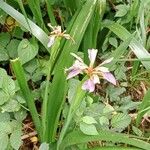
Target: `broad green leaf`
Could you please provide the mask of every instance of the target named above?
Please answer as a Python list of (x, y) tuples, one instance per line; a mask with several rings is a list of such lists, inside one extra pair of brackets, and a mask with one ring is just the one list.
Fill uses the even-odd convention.
[(29, 24), (30, 24), (30, 29), (29, 27), (27, 22), (24, 16), (12, 7), (2, 0), (0, 0), (0, 8), (4, 11), (11, 16), (19, 23), (25, 28), (26, 28), (29, 32), (31, 27), (32, 31), (30, 32), (44, 45), (46, 49), (48, 49), (47, 46), (47, 44), (49, 40), (48, 35), (39, 27), (33, 22), (32, 21), (28, 19)]
[[(122, 26), (117, 23), (113, 23), (108, 25), (103, 25), (108, 28), (113, 32), (121, 39), (124, 41), (130, 37), (133, 37), (133, 38), (129, 46), (131, 49), (135, 54), (138, 58), (139, 59), (141, 59), (150, 58), (150, 55), (148, 51), (144, 48), (140, 42), (135, 39), (132, 34), (131, 34)], [(141, 61), (144, 66), (146, 69), (150, 69), (150, 63), (147, 61)]]
[(1, 47), (0, 48), (0, 61), (7, 61), (9, 58), (8, 53), (7, 55), (7, 50)]
[(5, 112), (6, 113), (0, 113), (0, 122), (9, 122), (10, 121), (10, 117), (9, 113)]
[(119, 96), (125, 92), (127, 90), (123, 87), (116, 87), (114, 88), (113, 86), (109, 86), (106, 91), (107, 91), (107, 92), (109, 96), (111, 101), (116, 101), (120, 100)]
[(16, 112), (14, 112), (14, 116), (17, 121), (22, 122), (27, 116), (27, 112), (23, 109)]
[(10, 124), (10, 122), (0, 122), (0, 133), (5, 133), (10, 134), (12, 132), (12, 128)]
[(9, 76), (7, 75), (5, 78), (5, 79), (3, 83), (3, 88), (4, 92), (8, 94), (10, 97), (14, 95), (15, 93), (15, 83), (13, 79)]
[(84, 116), (82, 119), (83, 122), (87, 124), (96, 124), (97, 122), (93, 117), (89, 116)]
[(120, 132), (120, 128), (122, 130), (126, 128), (130, 123), (131, 121), (131, 117), (127, 114), (122, 113), (118, 113), (114, 115), (113, 116), (111, 122), (111, 126), (115, 129), (117, 130), (118, 128)]
[(141, 121), (141, 120), (145, 113), (146, 114), (150, 109), (150, 88), (145, 95), (140, 106), (139, 107), (138, 115), (136, 121), (137, 125), (139, 125)]
[(128, 9), (127, 5), (123, 5), (121, 4), (116, 6), (117, 11), (115, 17), (122, 17), (126, 15), (128, 11)]
[(0, 75), (1, 73), (0, 80), (0, 105), (1, 105), (8, 101), (11, 97), (12, 96), (15, 94), (15, 84), (13, 80), (12, 80), (10, 76), (8, 76), (5, 70), (1, 68), (0, 69)]
[(27, 39), (23, 39), (20, 43), (18, 47), (18, 55), (20, 59), (22, 64), (24, 64), (28, 62), (36, 56), (38, 52), (38, 48), (34, 45), (30, 43)]
[(5, 133), (0, 133), (0, 146), (1, 150), (6, 150), (6, 149), (8, 145), (9, 139), (8, 140), (8, 135)]
[(11, 38), (9, 33), (3, 33), (5, 32), (1, 33), (0, 34), (0, 48), (5, 48), (10, 41), (10, 37)]
[(116, 38), (112, 37), (109, 38), (109, 43), (116, 48), (117, 48), (118, 44), (118, 42)]
[(15, 132), (14, 130), (10, 136), (10, 142), (12, 147), (16, 150), (18, 150), (20, 146), (21, 146), (23, 142), (22, 143), (21, 137), (22, 133), (21, 130), (15, 130)]
[(109, 131), (105, 131), (101, 130), (98, 135), (92, 136), (86, 135), (84, 134), (80, 131), (74, 131), (67, 134), (63, 141), (61, 145), (61, 150), (63, 150), (67, 147), (73, 145), (83, 143), (87, 143), (91, 141), (110, 141), (116, 143), (122, 143), (130, 145), (135, 147), (140, 148), (144, 150), (149, 150), (150, 148), (150, 144), (144, 141), (138, 139), (138, 137), (130, 135), (119, 133), (117, 133)]
[(10, 99), (8, 98), (10, 98), (8, 94), (6, 93), (1, 89), (0, 90), (0, 105), (2, 105)]
[(14, 119), (14, 121), (13, 119), (10, 123), (12, 130), (12, 132), (18, 130), (20, 130), (21, 132), (22, 128), (22, 122), (18, 122), (18, 121)]
[(25, 64), (24, 63), (24, 68), (28, 73), (33, 74), (38, 67), (40, 67), (38, 65), (38, 61), (35, 57), (35, 59), (33, 59)]
[(96, 125), (91, 124), (87, 124), (83, 122), (81, 122), (80, 125), (80, 129), (84, 134), (89, 135), (98, 135), (98, 132), (95, 126)]
[(106, 126), (107, 125), (108, 127), (109, 123), (109, 119), (107, 117), (103, 116), (99, 118), (99, 121), (102, 126)]
[(11, 99), (1, 107), (3, 113), (4, 112), (14, 112), (19, 110), (20, 108), (20, 104), (15, 100)]
[(9, 44), (8, 44), (6, 48), (9, 56), (11, 58), (16, 58), (18, 55), (17, 51), (19, 43), (20, 43), (20, 41), (16, 39), (12, 39)]

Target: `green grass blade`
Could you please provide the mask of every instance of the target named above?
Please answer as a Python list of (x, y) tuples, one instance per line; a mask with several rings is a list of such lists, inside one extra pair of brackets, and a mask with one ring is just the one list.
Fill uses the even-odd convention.
[[(83, 36), (91, 18), (95, 8), (96, 0), (90, 1), (92, 0), (87, 0), (85, 4), (83, 6), (80, 12), (73, 23), (72, 27), (70, 31), (70, 35), (72, 36), (76, 43), (74, 44), (70, 41), (66, 41), (66, 42), (63, 48), (62, 53), (59, 59), (58, 64), (55, 71), (55, 74), (50, 91), (48, 107), (49, 107), (48, 116), (49, 114), (48, 123), (48, 130), (50, 135), (48, 136), (50, 140), (50, 141), (54, 141), (54, 136), (55, 138), (56, 131), (61, 110), (64, 103), (64, 100), (67, 86), (66, 83), (66, 78), (64, 72), (64, 68), (69, 66), (71, 63), (73, 59), (70, 55), (70, 52), (76, 52), (78, 49), (82, 40)], [(67, 62), (66, 60), (67, 58)]]
[[(108, 147), (103, 147), (91, 148), (89, 149), (91, 150), (141, 150), (143, 149), (129, 147), (123, 147), (115, 146), (112, 146)], [(86, 149), (86, 150), (90, 150), (88, 149)]]
[(57, 24), (57, 22), (56, 22), (54, 14), (52, 8), (50, 0), (46, 0), (47, 8), (49, 18), (52, 25), (52, 26), (56, 26)]
[(145, 95), (141, 104), (139, 108), (138, 115), (136, 121), (137, 125), (139, 125), (143, 116), (144, 116), (145, 113), (146, 115), (146, 111), (147, 113), (150, 109), (150, 88)]
[(124, 41), (124, 42), (119, 45), (120, 46), (116, 48), (112, 53), (110, 57), (110, 58), (113, 57), (114, 58), (110, 64), (108, 64), (106, 65), (110, 68), (114, 66), (113, 65), (119, 60), (116, 59), (119, 59), (125, 52), (130, 44), (131, 40), (132, 40), (132, 36), (130, 37)]
[(41, 128), (41, 124), (38, 113), (35, 106), (34, 100), (32, 96), (31, 92), (27, 84), (27, 82), (25, 78), (25, 74), (22, 66), (18, 58), (16, 59), (11, 61), (12, 68), (16, 76), (18, 83), (20, 87), (20, 89), (24, 97), (24, 99), (25, 99), (31, 114), (33, 121), (37, 131), (40, 138), (41, 139), (42, 132)]
[(63, 0), (64, 3), (66, 7), (71, 14), (72, 16), (74, 14), (77, 8), (76, 1), (77, 0)]
[(64, 139), (61, 145), (61, 149), (64, 150), (66, 147), (77, 144), (90, 142), (91, 141), (99, 141), (97, 140), (109, 141), (117, 143), (122, 143), (134, 146), (135, 147), (140, 148), (144, 150), (149, 150), (150, 148), (150, 144), (141, 140), (140, 140), (134, 136), (134, 139), (132, 136), (120, 133), (116, 133), (109, 131), (102, 131), (102, 129), (99, 133), (99, 135), (91, 136), (83, 134), (81, 131), (74, 131), (70, 133), (68, 133)]
[(23, 4), (22, 0), (17, 0), (18, 3), (23, 14), (29, 27), (31, 33), (31, 28), (29, 22), (28, 23), (28, 18), (25, 10)]
[(29, 0), (27, 1), (32, 12), (38, 25), (44, 30), (47, 31), (47, 30), (44, 23), (42, 15), (42, 12), (40, 6), (40, 0)]
[(93, 48), (96, 48), (97, 44), (97, 39), (98, 33), (101, 28), (101, 22), (106, 9), (106, 0), (98, 0), (97, 3), (96, 7), (94, 20), (93, 25), (93, 37), (92, 35), (93, 39)]
[[(142, 45), (142, 44), (133, 37), (133, 40), (131, 42), (129, 46), (131, 49), (139, 59), (148, 58), (150, 58), (150, 54), (148, 52)], [(105, 27), (109, 28), (111, 31), (115, 33), (118, 37), (124, 41), (125, 40), (131, 36), (132, 36), (125, 28), (117, 23), (112, 23), (114, 24), (106, 25)], [(146, 69), (150, 69), (150, 63), (145, 61), (141, 61), (144, 66)]]
[(44, 45), (46, 49), (48, 49), (47, 46), (47, 44), (49, 40), (48, 35), (39, 27), (33, 22), (32, 21), (28, 19), (28, 20), (30, 27), (30, 29), (27, 22), (24, 16), (12, 7), (5, 2), (1, 0), (0, 1), (0, 8), (12, 17), (25, 28), (26, 28), (29, 32), (31, 27), (31, 33)]
[(102, 20), (105, 10), (106, 6), (106, 0), (98, 0), (96, 6), (94, 15), (91, 19), (87, 29), (84, 36), (83, 43), (84, 59), (85, 63), (88, 63), (89, 59), (88, 60), (88, 55), (87, 50), (92, 48), (96, 48), (97, 44), (97, 39), (98, 33), (100, 29), (101, 20)]
[[(52, 54), (54, 52), (55, 54), (56, 52), (56, 56), (54, 58), (53, 55), (51, 55), (49, 62), (49, 71), (47, 75), (47, 80), (48, 78), (49, 77), (50, 77), (52, 72), (53, 72), (54, 69), (58, 59), (59, 59), (61, 53), (64, 45), (66, 41), (63, 37), (60, 44), (60, 39), (58, 38), (55, 42), (55, 43), (51, 49)], [(42, 117), (43, 133), (43, 139), (47, 140), (45, 139), (49, 138), (47, 136), (49, 135), (47, 131), (47, 127), (45, 127), (49, 125), (46, 123), (48, 123), (47, 119), (48, 120), (47, 118), (49, 118), (49, 114), (47, 112), (48, 108), (49, 110), (48, 101), (48, 96), (47, 98), (48, 91), (45, 91), (45, 97), (43, 101), (42, 108)], [(78, 9), (70, 22), (69, 26), (67, 28), (67, 32), (71, 32), (70, 31), (77, 17), (80, 12), (81, 9)], [(58, 46), (56, 45), (60, 45), (61, 46), (57, 49)], [(63, 92), (61, 89), (60, 92)], [(49, 82), (49, 81), (50, 80), (46, 81)]]

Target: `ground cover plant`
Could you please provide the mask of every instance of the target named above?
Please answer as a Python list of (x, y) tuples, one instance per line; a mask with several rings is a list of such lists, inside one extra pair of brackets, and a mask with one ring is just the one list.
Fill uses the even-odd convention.
[(150, 145), (149, 141), (150, 133), (150, 120), (149, 116), (150, 110), (150, 71), (150, 38), (149, 34), (150, 30), (150, 0), (49, 0), (0, 0), (0, 150), (36, 149), (43, 150), (84, 150), (88, 149), (121, 150), (150, 150)]

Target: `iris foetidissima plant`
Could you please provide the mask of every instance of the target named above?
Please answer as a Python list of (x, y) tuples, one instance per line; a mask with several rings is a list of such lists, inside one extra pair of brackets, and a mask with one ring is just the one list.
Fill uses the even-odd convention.
[(50, 32), (49, 41), (47, 45), (47, 47), (51, 48), (50, 47), (54, 44), (56, 38), (59, 37), (63, 37), (69, 40), (70, 39), (74, 42), (75, 42), (73, 38), (68, 34), (66, 34), (66, 31), (64, 31), (62, 32), (61, 26), (55, 26), (53, 27), (49, 22), (48, 26), (52, 29), (52, 32)]
[(110, 73), (109, 69), (103, 66), (104, 65), (111, 62), (114, 59), (112, 58), (108, 59), (103, 62), (96, 67), (94, 67), (95, 62), (98, 50), (96, 49), (88, 49), (88, 55), (90, 62), (89, 66), (86, 65), (80, 57), (73, 53), (70, 54), (76, 58), (76, 59), (74, 63), (70, 68), (64, 70), (68, 73), (67, 78), (68, 79), (69, 79), (76, 76), (76, 75), (84, 73), (87, 74), (88, 78), (83, 84), (82, 87), (83, 90), (88, 90), (86, 91), (93, 92), (95, 89), (95, 85), (100, 83), (100, 78), (104, 79), (115, 85), (116, 85), (116, 80), (114, 76)]

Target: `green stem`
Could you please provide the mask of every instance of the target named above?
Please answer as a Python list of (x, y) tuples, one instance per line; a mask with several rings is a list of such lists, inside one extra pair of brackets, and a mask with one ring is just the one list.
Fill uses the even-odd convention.
[(36, 108), (33, 97), (29, 88), (26, 80), (24, 71), (19, 59), (20, 58), (15, 58), (17, 59), (11, 60), (12, 68), (16, 76), (18, 83), (20, 87), (20, 89), (25, 99), (31, 114), (33, 121), (39, 136), (39, 137), (42, 142), (42, 138), (41, 134), (42, 136), (41, 128), (41, 124), (39, 116), (37, 111)]

